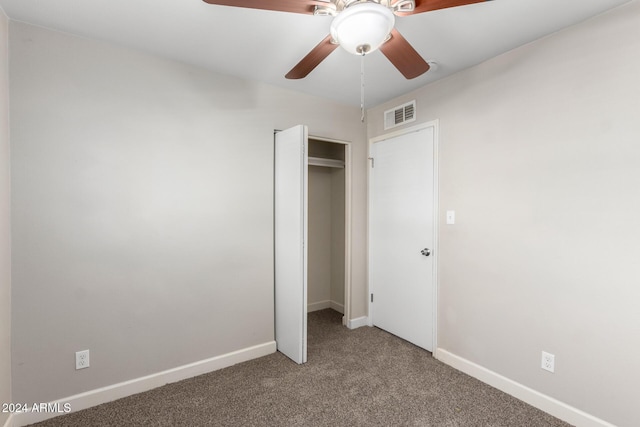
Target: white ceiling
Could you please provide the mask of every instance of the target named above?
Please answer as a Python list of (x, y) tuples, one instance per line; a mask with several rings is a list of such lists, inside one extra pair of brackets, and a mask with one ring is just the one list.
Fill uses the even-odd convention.
[[(360, 102), (360, 58), (338, 48), (306, 78), (301, 80), (287, 80), (283, 76), (321, 40), (329, 33), (331, 17), (317, 17), (298, 14), (209, 5), (200, 0), (0, 0), (0, 5), (11, 19), (123, 45), (199, 66), (218, 72), (260, 81), (358, 106)], [(406, 80), (378, 50), (365, 58), (366, 106), (371, 107), (456, 72), (622, 4), (630, 0), (495, 0), (487, 2), (396, 18), (396, 27), (425, 59), (439, 63), (438, 68), (412, 80)]]

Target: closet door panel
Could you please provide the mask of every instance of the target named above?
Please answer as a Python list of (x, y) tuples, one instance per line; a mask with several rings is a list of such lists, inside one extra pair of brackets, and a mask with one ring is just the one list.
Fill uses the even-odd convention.
[(299, 364), (305, 363), (307, 358), (307, 202), (308, 163), (307, 158), (308, 135), (306, 126), (298, 126), (277, 133), (275, 137), (274, 188), (275, 294), (275, 336), (278, 350)]

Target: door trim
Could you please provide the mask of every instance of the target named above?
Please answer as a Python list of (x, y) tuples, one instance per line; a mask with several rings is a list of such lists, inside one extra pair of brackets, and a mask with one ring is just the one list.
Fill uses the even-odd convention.
[[(439, 122), (438, 119), (374, 137), (369, 139), (367, 150), (367, 157), (371, 158), (372, 147), (375, 143), (429, 128), (433, 128), (433, 136), (434, 140), (433, 149), (433, 215), (434, 245), (432, 253), (433, 259), (433, 317), (432, 321), (433, 333), (433, 356), (437, 358), (438, 304), (438, 292), (439, 286), (438, 275), (439, 253), (439, 173), (438, 165), (439, 163)], [(371, 162), (370, 159), (367, 168), (368, 199), (367, 204), (367, 291), (368, 325), (373, 327), (374, 310), (371, 300), (371, 296), (374, 290), (371, 281), (371, 253), (370, 248), (371, 234), (370, 223), (371, 219), (372, 185)]]
[(352, 246), (351, 242), (352, 228), (352, 142), (322, 137), (310, 134), (307, 138), (319, 141), (344, 145), (345, 147), (345, 258), (344, 297), (344, 310), (342, 322), (344, 326), (348, 326), (351, 320), (352, 292), (351, 280), (352, 260)]

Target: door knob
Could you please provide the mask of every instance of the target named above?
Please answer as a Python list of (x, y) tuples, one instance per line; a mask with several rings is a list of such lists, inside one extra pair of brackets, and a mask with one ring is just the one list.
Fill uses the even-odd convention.
[(426, 249), (421, 250), (421, 254), (424, 256), (429, 256), (431, 254), (431, 250), (428, 248), (424, 248)]

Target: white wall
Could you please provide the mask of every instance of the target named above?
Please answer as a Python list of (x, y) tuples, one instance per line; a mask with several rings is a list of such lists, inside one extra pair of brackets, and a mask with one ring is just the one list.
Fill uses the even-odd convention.
[[(366, 148), (358, 109), (282, 89), (215, 74), (197, 68), (94, 41), (14, 22), (10, 24), (11, 44), (11, 113), (13, 185), (13, 400), (41, 403), (273, 340), (273, 130), (307, 123), (311, 134), (354, 142), (354, 213), (354, 265), (354, 317), (365, 315), (365, 244)], [(74, 351), (91, 349), (91, 368), (74, 371)]]
[[(581, 410), (620, 426), (640, 426), (637, 386), (640, 382), (640, 219), (640, 2), (634, 1), (608, 13), (508, 53), (368, 111), (370, 138), (383, 133), (382, 111), (416, 98), (418, 123), (440, 119), (440, 220), (439, 347)], [(556, 371), (554, 375), (540, 369), (541, 350), (556, 354)], [(456, 209), (456, 225), (445, 226), (444, 211)]]
[[(0, 7), (0, 404), (11, 402), (11, 244), (10, 221), (10, 162), (9, 139), (9, 65), (8, 42), (9, 31), (8, 18)], [(0, 425), (4, 424), (9, 414), (0, 412)]]

